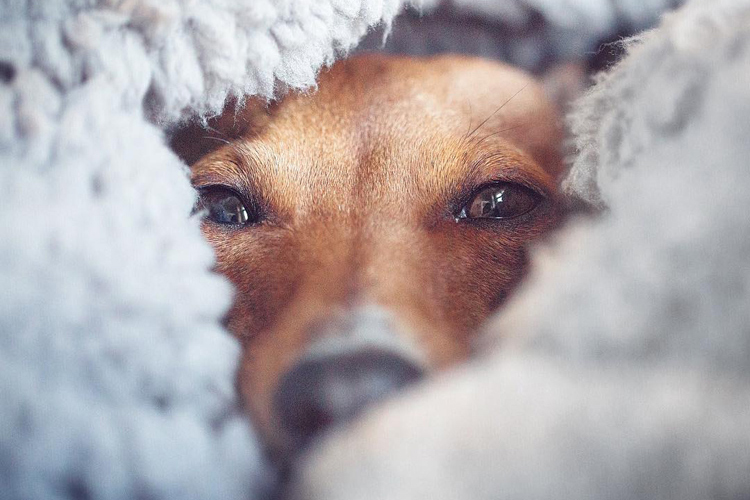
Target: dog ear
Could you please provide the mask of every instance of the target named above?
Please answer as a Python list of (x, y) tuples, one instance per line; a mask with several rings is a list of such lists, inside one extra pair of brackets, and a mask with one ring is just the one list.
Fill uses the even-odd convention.
[(194, 117), (176, 126), (167, 132), (167, 136), (170, 147), (189, 167), (201, 158), (221, 147), (241, 137), (246, 138), (256, 134), (265, 127), (274, 108), (274, 104), (259, 98), (249, 98), (242, 101), (235, 99), (228, 100), (221, 114), (207, 119)]

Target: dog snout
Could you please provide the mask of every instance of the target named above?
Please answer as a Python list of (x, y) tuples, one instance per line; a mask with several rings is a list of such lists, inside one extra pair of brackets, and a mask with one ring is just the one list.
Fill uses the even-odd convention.
[(330, 426), (350, 420), (364, 409), (379, 401), (405, 386), (418, 380), (422, 375), (422, 369), (401, 355), (378, 348), (369, 348), (356, 351), (303, 360), (290, 370), (282, 380), (275, 395), (276, 410), (282, 428), (297, 448), (303, 446), (311, 439)]

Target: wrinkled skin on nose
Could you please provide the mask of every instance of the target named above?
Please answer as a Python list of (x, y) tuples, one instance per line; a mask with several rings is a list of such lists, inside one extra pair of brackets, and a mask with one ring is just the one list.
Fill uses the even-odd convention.
[[(237, 115), (233, 108), (210, 123), (220, 134), (219, 148), (204, 155), (191, 166), (192, 183), (202, 192), (217, 186), (232, 190), (252, 216), (247, 224), (230, 226), (206, 219), (201, 228), (216, 252), (216, 269), (236, 285), (235, 301), (227, 317), (227, 326), (242, 342), (243, 356), (237, 380), (246, 406), (270, 449), (285, 451), (301, 439), (291, 427), (326, 427), (294, 420), (291, 401), (297, 400), (332, 421), (367, 404), (353, 402), (351, 408), (339, 409), (308, 399), (295, 384), (307, 383), (317, 399), (328, 397), (323, 386), (330, 380), (350, 380), (348, 388), (360, 387), (364, 402), (377, 400), (365, 380), (380, 380), (394, 390), (405, 385), (398, 377), (388, 382), (388, 372), (372, 361), (337, 358), (340, 362), (308, 365), (310, 350), (326, 340), (346, 338), (325, 327), (370, 304), (388, 312), (392, 326), (369, 349), (384, 349), (427, 374), (463, 360), (470, 354), (472, 333), (499, 307), (525, 274), (528, 246), (558, 223), (561, 212), (556, 180), (562, 171), (559, 150), (561, 131), (555, 111), (531, 77), (501, 64), (461, 57), (417, 59), (363, 55), (340, 63), (322, 74), (316, 92), (292, 94), (275, 104), (248, 102)], [(534, 193), (534, 209), (507, 220), (461, 218), (478, 191), (501, 182)], [(353, 367), (359, 363), (368, 374), (361, 380)]]

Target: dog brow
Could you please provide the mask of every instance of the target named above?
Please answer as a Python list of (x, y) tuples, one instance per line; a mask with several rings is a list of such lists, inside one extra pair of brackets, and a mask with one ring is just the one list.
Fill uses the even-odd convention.
[(216, 184), (225, 184), (232, 185), (236, 184), (241, 177), (242, 169), (236, 162), (223, 156), (217, 158), (212, 156), (200, 160), (191, 167), (191, 179), (194, 186), (198, 187)]
[(246, 148), (240, 147), (237, 142), (233, 142), (209, 156), (202, 159), (191, 168), (191, 181), (194, 187), (199, 189), (211, 186), (227, 186), (244, 195), (249, 199), (255, 200), (260, 203), (266, 203), (266, 197), (259, 179), (259, 174), (262, 170), (257, 156), (248, 154)]
[(484, 120), (468, 134), (464, 137), (467, 139), (471, 138), (476, 132), (480, 129), (493, 117), (499, 112), (515, 98), (527, 88), (529, 84), (525, 84), (524, 86), (511, 96), (504, 102)]

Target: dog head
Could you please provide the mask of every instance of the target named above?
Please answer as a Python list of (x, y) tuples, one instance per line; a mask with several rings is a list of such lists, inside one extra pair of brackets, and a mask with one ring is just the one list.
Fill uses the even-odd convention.
[(192, 182), (200, 193), (199, 206), (204, 212), (203, 232), (216, 251), (217, 267), (236, 287), (236, 298), (227, 318), (229, 328), (245, 347), (238, 384), (252, 416), (273, 450), (298, 446), (332, 422), (345, 420), (372, 402), (423, 375), (468, 357), (473, 331), (503, 302), (525, 273), (527, 245), (553, 227), (561, 215), (556, 183), (561, 171), (560, 147), (561, 129), (554, 109), (531, 76), (502, 64), (458, 56), (420, 59), (367, 55), (340, 62), (321, 74), (318, 88), (309, 93), (294, 93), (271, 105), (250, 101), (241, 109), (232, 108), (211, 123), (220, 146), (192, 165)]

